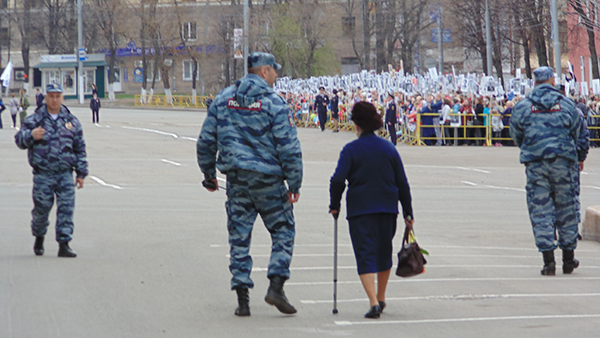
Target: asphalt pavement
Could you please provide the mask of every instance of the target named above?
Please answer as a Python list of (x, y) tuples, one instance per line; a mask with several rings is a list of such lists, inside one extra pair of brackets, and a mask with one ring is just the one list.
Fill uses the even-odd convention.
[[(76, 192), (75, 231), (71, 246), (79, 256), (74, 259), (58, 258), (54, 236), (55, 208), (52, 213), (44, 257), (34, 256), (30, 225), (32, 174), (24, 151), (16, 148), (8, 114), (3, 114), (4, 129), (0, 129), (0, 338), (141, 337), (325, 337), (330, 336), (379, 337), (600, 337), (600, 242), (580, 241), (575, 254), (582, 264), (572, 275), (563, 275), (559, 265), (556, 277), (541, 276), (542, 259), (535, 246), (526, 206), (524, 167), (518, 161), (517, 147), (413, 147), (398, 145), (412, 191), (416, 233), (421, 246), (430, 252), (424, 275), (403, 279), (392, 275), (387, 294), (387, 307), (379, 320), (364, 319), (369, 304), (358, 278), (343, 207), (339, 224), (338, 315), (333, 315), (333, 221), (328, 212), (328, 185), (342, 147), (357, 137), (353, 133), (298, 129), (304, 159), (304, 178), (299, 202), (294, 206), (297, 234), (290, 279), (285, 285), (285, 293), (298, 310), (296, 316), (284, 316), (263, 300), (269, 283), (266, 274), (271, 240), (261, 220), (256, 221), (252, 243), (254, 289), (250, 293), (251, 318), (235, 317), (236, 295), (230, 289), (230, 280), (224, 190), (210, 193), (199, 184), (203, 178), (195, 159), (195, 145), (206, 113), (196, 111), (166, 110), (100, 109), (100, 125), (92, 124), (89, 109), (73, 108), (73, 112), (82, 121), (87, 147), (90, 172), (83, 189)], [(591, 149), (582, 177), (581, 209), (600, 204), (600, 149)], [(402, 234), (401, 225), (394, 241), (395, 251), (399, 250)]]

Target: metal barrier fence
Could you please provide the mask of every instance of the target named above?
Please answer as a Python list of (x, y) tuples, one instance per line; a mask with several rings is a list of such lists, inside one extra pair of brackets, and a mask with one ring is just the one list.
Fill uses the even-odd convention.
[[(457, 127), (445, 125), (423, 125), (422, 120), (423, 116), (439, 117), (439, 113), (425, 113), (421, 114), (415, 114), (414, 128), (411, 128), (407, 116), (401, 116), (401, 122), (396, 127), (398, 135), (398, 142), (402, 142), (410, 145), (426, 145), (427, 141), (436, 143), (438, 139), (435, 133), (436, 127), (439, 128), (440, 138), (445, 143), (451, 142), (457, 145), (460, 143), (479, 143), (491, 146), (498, 142), (502, 142), (512, 144), (512, 139), (509, 134), (510, 126), (504, 124), (500, 135), (494, 135), (494, 131), (491, 123), (492, 117), (510, 117), (510, 114), (504, 116), (500, 114), (488, 114), (484, 120), (484, 124), (480, 125), (472, 123), (474, 119), (471, 115), (457, 114), (450, 114), (450, 116), (458, 116), (461, 120), (461, 125)], [(593, 142), (600, 146), (600, 115), (591, 115), (588, 119), (588, 128), (590, 135), (590, 142)], [(316, 113), (306, 114), (297, 114), (293, 115), (296, 117), (296, 125), (299, 127), (315, 128), (319, 127), (318, 118)], [(341, 130), (354, 132), (354, 125), (350, 118), (348, 107), (344, 106), (344, 109), (340, 109), (339, 118), (339, 129)], [(324, 127), (332, 130), (335, 126), (331, 120), (331, 113), (328, 111), (328, 121)], [(377, 134), (388, 139), (389, 135), (387, 128), (381, 128)], [(426, 127), (433, 129), (433, 135), (424, 137), (422, 133)], [(450, 129), (450, 137), (445, 136)]]
[(206, 108), (206, 102), (207, 96), (197, 96), (173, 95), (171, 102), (168, 102), (167, 97), (163, 95), (135, 95), (134, 106), (141, 106), (175, 107), (184, 108)]
[[(407, 116), (402, 116), (401, 121), (396, 127), (399, 142), (403, 142), (409, 145), (426, 145), (427, 141), (438, 141), (435, 129), (439, 130), (441, 140), (445, 142), (454, 142), (455, 146), (460, 142), (478, 142), (490, 146), (497, 142), (505, 141), (512, 142), (511, 137), (494, 137), (491, 122), (492, 117), (503, 117), (499, 114), (492, 114), (486, 115), (486, 122), (482, 125), (464, 123), (464, 114), (450, 114), (450, 116), (458, 116), (461, 120), (461, 126), (455, 127), (444, 125), (422, 125), (422, 118), (426, 116), (439, 117), (439, 113), (416, 113), (415, 118), (415, 128), (411, 128)], [(206, 102), (207, 96), (198, 96), (172, 95), (172, 102), (168, 102), (165, 95), (135, 95), (135, 106), (147, 106), (191, 108), (206, 108)], [(590, 140), (594, 144), (600, 146), (600, 115), (590, 115), (587, 120)], [(317, 114), (313, 112), (308, 114), (294, 113), (295, 123), (299, 127), (315, 128), (319, 127)], [(350, 119), (349, 106), (340, 104), (339, 123), (339, 130), (354, 132), (354, 124)], [(331, 112), (328, 112), (328, 121), (325, 126), (328, 129), (333, 129), (334, 125), (331, 119)], [(378, 132), (381, 137), (388, 138), (389, 134), (387, 128), (381, 128)], [(430, 128), (434, 130), (433, 136), (421, 136), (425, 128)], [(510, 127), (504, 124), (503, 131), (508, 131)], [(448, 128), (452, 137), (446, 137)], [(379, 106), (382, 117), (384, 120), (384, 113)], [(481, 136), (476, 136), (476, 131), (480, 132)]]

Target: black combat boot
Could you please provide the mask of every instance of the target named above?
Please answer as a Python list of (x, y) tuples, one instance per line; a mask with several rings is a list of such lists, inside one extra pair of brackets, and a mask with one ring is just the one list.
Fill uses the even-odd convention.
[(235, 289), (237, 294), (238, 300), (238, 306), (235, 311), (235, 315), (240, 316), (250, 316), (249, 299), (249, 292), (248, 288), (240, 287), (236, 288)]
[(59, 248), (58, 257), (69, 257), (73, 258), (77, 256), (75, 252), (70, 248), (68, 242), (59, 242)]
[(563, 273), (566, 274), (571, 274), (575, 268), (579, 267), (579, 262), (578, 260), (574, 258), (574, 250), (563, 250)]
[(37, 236), (36, 239), (34, 246), (34, 251), (35, 255), (40, 256), (44, 254), (44, 236)]
[(268, 304), (276, 306), (279, 311), (285, 314), (293, 314), (297, 312), (297, 311), (289, 302), (285, 295), (283, 290), (283, 286), (285, 279), (280, 276), (270, 276), (270, 285), (265, 300)]
[(541, 269), (541, 274), (543, 275), (547, 275), (554, 276), (555, 274), (556, 266), (555, 268), (554, 250), (549, 250), (551, 251), (545, 251), (541, 253), (543, 254), (544, 266), (542, 270)]

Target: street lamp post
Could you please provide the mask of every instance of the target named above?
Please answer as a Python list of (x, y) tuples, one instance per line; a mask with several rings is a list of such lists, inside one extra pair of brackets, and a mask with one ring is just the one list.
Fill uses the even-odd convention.
[(83, 62), (81, 53), (83, 48), (82, 37), (82, 0), (77, 0), (78, 20), (78, 50), (77, 54), (78, 64), (78, 93), (79, 103), (82, 104), (84, 103), (84, 95), (83, 72)]
[(556, 74), (560, 77), (562, 72), (561, 59), (561, 49), (559, 35), (558, 12), (557, 4), (556, 0), (551, 0), (550, 5), (551, 5), (552, 25), (552, 31), (554, 46), (554, 54), (555, 70)]
[(490, 17), (488, 0), (486, 0), (485, 5), (485, 11), (486, 33), (486, 44), (487, 76), (492, 76), (492, 58), (491, 35), (491, 24)]

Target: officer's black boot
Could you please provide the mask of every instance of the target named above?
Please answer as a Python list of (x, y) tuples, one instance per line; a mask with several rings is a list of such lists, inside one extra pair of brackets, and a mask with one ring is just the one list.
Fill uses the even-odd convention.
[(69, 247), (68, 242), (59, 242), (59, 248), (58, 257), (71, 257), (73, 258), (77, 256), (75, 252)]
[(543, 254), (544, 266), (542, 270), (541, 269), (541, 274), (544, 275), (549, 275), (554, 276), (555, 274), (556, 266), (555, 268), (554, 250), (549, 250), (551, 251), (545, 251), (541, 253)]
[(34, 246), (34, 251), (35, 255), (40, 256), (44, 254), (44, 236), (37, 236), (36, 239)]
[(238, 306), (235, 311), (235, 315), (240, 316), (250, 316), (249, 299), (249, 292), (248, 288), (238, 287), (239, 288), (235, 288), (238, 298)]
[(297, 312), (297, 311), (289, 302), (285, 295), (283, 290), (283, 286), (285, 279), (280, 276), (270, 276), (270, 285), (265, 300), (268, 304), (276, 306), (279, 311), (285, 314), (293, 314)]
[(579, 262), (578, 260), (574, 258), (574, 250), (563, 250), (563, 273), (566, 274), (571, 274), (575, 268), (579, 267)]

